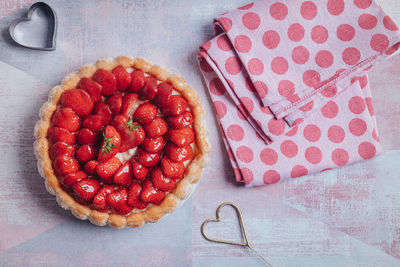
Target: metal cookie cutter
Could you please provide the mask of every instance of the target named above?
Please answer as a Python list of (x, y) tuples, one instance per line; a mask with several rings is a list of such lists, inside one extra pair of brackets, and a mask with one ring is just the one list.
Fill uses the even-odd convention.
[[(55, 12), (47, 3), (41, 2), (37, 2), (30, 6), (26, 17), (22, 17), (17, 19), (13, 21), (9, 27), (9, 33), (13, 41), (21, 46), (31, 49), (49, 51), (55, 50), (56, 48), (57, 21), (57, 17)], [(15, 31), (18, 24), (25, 21), (32, 21), (32, 15), (37, 9), (41, 9), (44, 13), (48, 20), (49, 24), (49, 29), (48, 33), (46, 37), (46, 45), (42, 46), (33, 46), (22, 43), (16, 37), (16, 33)]]

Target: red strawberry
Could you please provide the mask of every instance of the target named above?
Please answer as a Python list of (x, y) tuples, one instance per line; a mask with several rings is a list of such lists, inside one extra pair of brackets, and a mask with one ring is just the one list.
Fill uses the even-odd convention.
[(66, 107), (66, 108), (57, 109), (53, 115), (52, 120), (53, 124), (58, 127), (64, 128), (71, 132), (77, 131), (80, 127), (80, 119), (76, 114), (71, 108)]
[(122, 186), (129, 186), (133, 181), (133, 172), (131, 163), (128, 161), (121, 166), (115, 174), (113, 180), (114, 184), (116, 184)]
[(95, 73), (92, 78), (95, 82), (99, 83), (102, 87), (102, 93), (104, 96), (108, 96), (112, 95), (117, 91), (116, 87), (117, 81), (113, 74), (103, 69), (98, 69)]
[(86, 179), (78, 182), (73, 185), (73, 190), (80, 200), (87, 202), (91, 201), (100, 189), (100, 185), (98, 181), (94, 179)]
[(112, 74), (115, 76), (117, 83), (117, 89), (121, 91), (126, 91), (130, 85), (131, 83), (131, 78), (130, 73), (126, 71), (126, 70), (123, 66), (119, 65), (112, 70)]
[(118, 158), (114, 157), (104, 162), (99, 163), (96, 167), (96, 173), (102, 178), (104, 182), (111, 184), (112, 183), (112, 179), (114, 175), (118, 170), (121, 165), (121, 161)]
[(98, 161), (102, 162), (107, 160), (113, 157), (120, 151), (119, 148), (121, 144), (121, 137), (117, 130), (113, 127), (113, 126), (109, 125), (105, 128), (104, 133), (104, 139), (101, 146), (100, 150), (98, 154)]
[(119, 93), (110, 97), (107, 101), (107, 103), (109, 106), (113, 116), (115, 116), (119, 114), (121, 109), (123, 97), (121, 93)]
[(158, 164), (158, 163), (160, 159), (160, 153), (150, 153), (140, 148), (136, 151), (138, 151), (138, 162), (144, 166), (147, 167), (152, 167)]
[(64, 142), (71, 145), (75, 143), (75, 135), (74, 135), (66, 129), (57, 127), (50, 127), (48, 131), (48, 134), (49, 138), (52, 143), (60, 142)]
[(191, 146), (189, 145), (181, 147), (178, 146), (172, 143), (168, 143), (165, 148), (164, 152), (166, 156), (170, 159), (175, 162), (182, 162), (188, 160), (190, 160), (193, 156), (193, 150)]
[(102, 117), (102, 124), (105, 125), (109, 124), (112, 118), (112, 114), (111, 110), (109, 106), (103, 102), (99, 102), (96, 106), (94, 112), (94, 114), (99, 115)]
[(171, 116), (166, 118), (166, 120), (168, 124), (169, 127), (173, 128), (177, 128), (177, 129), (189, 126), (193, 123), (193, 117), (191, 113), (189, 112), (185, 112), (180, 115), (176, 116)]
[(140, 98), (144, 100), (151, 100), (156, 96), (158, 88), (157, 87), (157, 79), (152, 76), (149, 76), (145, 78), (145, 81), (144, 86), (139, 92)]
[(104, 137), (105, 139), (109, 139), (113, 146), (119, 148), (121, 144), (121, 137), (119, 133), (115, 127), (110, 125), (107, 125), (104, 131)]
[(132, 113), (132, 108), (135, 104), (136, 101), (138, 97), (137, 94), (133, 93), (129, 93), (124, 96), (120, 112), (121, 114), (129, 117)]
[(140, 198), (140, 194), (142, 190), (142, 186), (137, 182), (135, 182), (129, 187), (128, 194), (128, 204), (138, 209), (144, 209), (148, 204), (143, 202)]
[(96, 173), (96, 168), (99, 163), (97, 160), (92, 160), (88, 161), (84, 166), (84, 169), (87, 174), (91, 175), (95, 175)]
[(181, 147), (186, 146), (194, 142), (194, 134), (193, 130), (189, 127), (183, 127), (185, 128), (177, 129), (170, 129), (167, 134), (168, 137), (170, 141), (177, 145)]
[(86, 128), (82, 128), (78, 133), (77, 138), (77, 140), (79, 144), (94, 144), (98, 142), (99, 140), (98, 135), (97, 135), (90, 130)]
[(168, 128), (168, 127), (165, 121), (161, 117), (157, 117), (149, 123), (145, 124), (143, 127), (147, 137), (151, 138), (155, 138), (159, 137), (163, 135), (167, 132)]
[(55, 142), (51, 147), (49, 151), (49, 154), (51, 159), (55, 159), (58, 156), (63, 155), (67, 155), (72, 157), (74, 153), (75, 149), (75, 147), (71, 145), (64, 142)]
[(109, 208), (106, 201), (107, 196), (113, 192), (114, 192), (114, 188), (112, 186), (106, 185), (102, 187), (95, 196), (93, 200), (93, 204), (96, 209), (103, 212), (108, 210)]
[(171, 95), (169, 99), (162, 105), (162, 111), (165, 115), (169, 115), (176, 116), (181, 114), (186, 111), (187, 107), (188, 107), (188, 103), (186, 99), (179, 95)]
[(85, 144), (78, 148), (75, 154), (76, 158), (81, 162), (86, 162), (91, 160), (94, 159), (95, 155), (95, 148), (91, 145)]
[(142, 143), (145, 137), (145, 133), (142, 127), (136, 123), (135, 124), (132, 120), (128, 120), (128, 117), (124, 115), (117, 115), (113, 120), (112, 125), (117, 129), (121, 136), (121, 146), (119, 149), (120, 152), (124, 152), (128, 150), (137, 146)]
[(82, 89), (88, 93), (93, 103), (97, 103), (97, 102), (101, 101), (101, 92), (102, 88), (101, 85), (88, 78), (82, 78), (79, 83), (78, 86), (78, 88)]
[(143, 188), (140, 194), (140, 196), (141, 200), (148, 203), (152, 203), (157, 205), (161, 203), (164, 198), (165, 194), (164, 192), (154, 187), (154, 186), (150, 180), (146, 180), (143, 184)]
[(82, 128), (87, 128), (93, 132), (96, 133), (100, 132), (103, 128), (104, 127), (103, 120), (102, 116), (98, 115), (89, 115), (83, 120), (82, 124)]
[(163, 138), (164, 137), (159, 137), (155, 138), (145, 138), (142, 144), (142, 147), (148, 152), (152, 153), (156, 153), (160, 151), (164, 148), (165, 142)]
[(174, 162), (168, 158), (169, 157), (164, 156), (161, 161), (161, 165), (162, 173), (167, 177), (177, 179), (181, 179), (183, 176), (185, 169), (185, 167), (183, 163), (181, 162)]
[(158, 88), (157, 93), (154, 99), (153, 100), (155, 103), (161, 107), (162, 105), (168, 101), (172, 93), (173, 87), (170, 83), (163, 82), (163, 83), (158, 84)]
[(174, 179), (165, 177), (162, 172), (161, 169), (157, 168), (152, 171), (152, 181), (154, 186), (164, 192), (172, 190), (176, 185), (176, 180)]
[(125, 215), (132, 211), (133, 207), (129, 205), (128, 204), (128, 193), (126, 189), (122, 188), (118, 190), (113, 192), (107, 196), (106, 200), (108, 205), (112, 208), (113, 208), (115, 212), (121, 215)]
[(132, 158), (131, 161), (132, 166), (133, 170), (133, 174), (136, 179), (141, 181), (144, 180), (147, 176), (149, 172), (149, 169), (145, 167), (141, 164), (134, 158)]
[(85, 172), (81, 171), (77, 171), (67, 174), (62, 180), (62, 184), (67, 187), (71, 187), (74, 184), (82, 180), (87, 179), (87, 175)]
[(138, 92), (144, 85), (145, 81), (145, 76), (143, 71), (138, 69), (133, 71), (132, 71), (130, 75), (131, 75), (131, 82), (130, 91), (134, 92)]
[(143, 125), (150, 122), (156, 118), (158, 111), (157, 107), (150, 103), (149, 101), (138, 106), (133, 115), (133, 119), (139, 123)]
[(79, 89), (72, 89), (66, 91), (61, 95), (61, 99), (60, 101), (63, 106), (72, 108), (78, 116), (83, 116), (88, 114), (92, 111), (94, 106), (92, 101), (89, 95), (86, 91)]
[(60, 175), (65, 175), (79, 170), (79, 165), (75, 158), (70, 157), (72, 156), (64, 155), (59, 155), (53, 162), (53, 166), (55, 170), (56, 173)]

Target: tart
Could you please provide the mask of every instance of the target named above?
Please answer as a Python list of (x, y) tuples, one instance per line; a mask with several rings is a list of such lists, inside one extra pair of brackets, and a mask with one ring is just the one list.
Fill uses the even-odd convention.
[(34, 149), (38, 162), (38, 169), (45, 182), (46, 189), (55, 196), (60, 206), (71, 211), (76, 217), (83, 220), (88, 219), (94, 224), (102, 226), (107, 225), (117, 228), (138, 227), (148, 222), (155, 222), (178, 207), (191, 193), (208, 161), (209, 146), (206, 139), (208, 134), (204, 124), (205, 112), (195, 91), (179, 76), (139, 58), (119, 57), (100, 60), (94, 65), (90, 63), (82, 67), (78, 72), (67, 75), (60, 85), (56, 86), (50, 91), (48, 100), (40, 109), (40, 119), (35, 126), (35, 138)]

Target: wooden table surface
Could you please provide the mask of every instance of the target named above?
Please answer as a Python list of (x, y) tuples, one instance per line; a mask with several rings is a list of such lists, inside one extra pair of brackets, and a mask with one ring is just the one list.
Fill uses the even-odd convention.
[[(215, 208), (224, 201), (233, 201), (241, 208), (247, 228), (250, 244), (275, 266), (400, 266), (400, 54), (372, 68), (370, 78), (381, 141), (387, 153), (370, 160), (295, 180), (262, 187), (247, 189), (235, 184), (232, 170), (219, 133), (210, 100), (198, 69), (195, 56), (199, 45), (212, 38), (212, 20), (216, 15), (248, 3), (244, 0), (191, 0), (165, 0), (47, 1), (58, 13), (59, 25), (56, 51), (48, 52), (29, 50), (14, 45), (6, 33), (10, 22), (25, 13), (32, 0), (0, 0), (0, 165), (0, 266), (58, 266), (105, 265), (128, 266), (262, 266), (262, 262), (249, 251), (241, 247), (210, 243), (200, 235), (200, 224), (207, 218), (215, 217)], [(32, 147), (34, 126), (39, 108), (46, 98), (50, 88), (58, 83), (68, 73), (88, 62), (93, 62), (102, 57), (120, 55), (140, 56), (182, 75), (197, 91), (207, 111), (207, 120), (212, 148), (211, 161), (193, 195), (179, 209), (156, 224), (150, 224), (138, 229), (118, 230), (93, 226), (86, 221), (79, 221), (56, 204), (54, 197), (48, 194), (38, 173)], [(222, 238), (240, 239), (240, 233), (233, 209), (227, 208), (221, 212), (223, 219), (219, 225), (209, 225), (209, 233)], [(379, 2), (398, 24), (400, 23), (400, 3), (396, 0), (380, 0)]]

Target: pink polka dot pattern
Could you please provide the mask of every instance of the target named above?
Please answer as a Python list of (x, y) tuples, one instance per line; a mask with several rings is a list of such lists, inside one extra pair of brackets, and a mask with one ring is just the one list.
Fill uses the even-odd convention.
[(272, 184), (278, 182), (280, 179), (280, 175), (277, 171), (273, 170), (268, 170), (270, 171), (266, 171), (263, 176), (263, 180), (264, 184)]
[(289, 2), (274, 0), (259, 0), (216, 18), (215, 27), (215, 38), (201, 46), (199, 54), (199, 65), (208, 87), (227, 151), (236, 179), (249, 186), (271, 184), (290, 178), (295, 178), (345, 165), (357, 161), (371, 158), (382, 153), (378, 135), (368, 78), (365, 74), (378, 59), (385, 58), (394, 53), (400, 46), (400, 36), (397, 25), (371, 0), (327, 0), (323, 1), (307, 0)]
[(311, 33), (311, 37), (314, 42), (318, 44), (322, 44), (326, 42), (328, 38), (329, 34), (327, 29), (323, 26), (322, 25), (318, 25), (313, 27)]
[(260, 18), (256, 13), (250, 12), (245, 14), (244, 14), (242, 18), (242, 22), (245, 27), (250, 30), (254, 30), (258, 28), (260, 24)]
[(234, 41), (234, 46), (237, 51), (242, 53), (246, 53), (250, 51), (252, 44), (251, 39), (245, 35), (240, 35), (236, 37)]
[(307, 2), (303, 2), (300, 9), (300, 12), (303, 18), (307, 20), (311, 20), (315, 18), (317, 15), (317, 6), (311, 1), (305, 1)]

